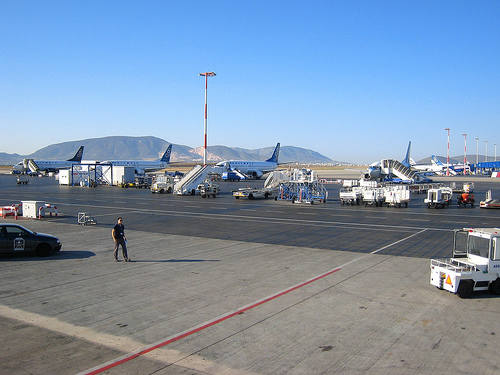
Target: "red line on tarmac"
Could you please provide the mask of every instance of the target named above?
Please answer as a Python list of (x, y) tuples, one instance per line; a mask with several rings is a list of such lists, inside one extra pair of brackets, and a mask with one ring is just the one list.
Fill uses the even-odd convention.
[(341, 270), (341, 268), (336, 268), (327, 272), (284, 290), (276, 293), (261, 300), (224, 315), (220, 317), (204, 323), (194, 328), (179, 334), (163, 341), (155, 343), (150, 346), (136, 352), (132, 352), (114, 360), (81, 373), (79, 374), (91, 375), (98, 374), (152, 351), (162, 347), (210, 327), (263, 304), (275, 299), (300, 288), (334, 273)]

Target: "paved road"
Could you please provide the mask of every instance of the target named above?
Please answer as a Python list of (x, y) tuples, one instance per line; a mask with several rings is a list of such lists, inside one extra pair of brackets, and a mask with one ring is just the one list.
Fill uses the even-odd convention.
[[(58, 206), (58, 218), (17, 221), (32, 229), (57, 235), (63, 242), (63, 252), (47, 258), (23, 257), (0, 257), (0, 320), (3, 343), (8, 342), (0, 356), (0, 374), (71, 374), (105, 370), (111, 374), (307, 374), (470, 373), (472, 363), (476, 374), (491, 374), (499, 372), (498, 346), (500, 298), (481, 292), (466, 301), (429, 285), (429, 258), (449, 256), (453, 228), (500, 226), (500, 210), (451, 207), (427, 210), (421, 196), (413, 196), (410, 208), (339, 206), (337, 185), (330, 187), (330, 202), (319, 205), (299, 205), (271, 200), (235, 200), (229, 192), (244, 183), (222, 183), (223, 193), (215, 199), (155, 195), (143, 190), (102, 187), (94, 189), (58, 186), (52, 179), (32, 179), (27, 186), (17, 186), (11, 176), (0, 176), (0, 205), (8, 205), (24, 200), (42, 200)], [(117, 216), (124, 216), (132, 263), (113, 262), (110, 232)], [(490, 189), (500, 197), (500, 183), (485, 178), (475, 181), (477, 201)], [(77, 226), (77, 213), (90, 211), (99, 224), (93, 226)]]

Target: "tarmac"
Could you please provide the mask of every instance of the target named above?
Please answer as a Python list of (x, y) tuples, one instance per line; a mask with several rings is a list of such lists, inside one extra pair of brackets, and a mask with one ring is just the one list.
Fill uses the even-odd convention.
[[(26, 256), (0, 256), (0, 323), (3, 347), (0, 356), (0, 374), (340, 374), (495, 374), (499, 373), (500, 296), (478, 291), (468, 300), (429, 285), (429, 259), (450, 257), (453, 229), (464, 227), (500, 227), (500, 210), (452, 206), (441, 209), (426, 209), (422, 195), (413, 195), (409, 208), (341, 206), (338, 199), (339, 185), (328, 185), (330, 196), (326, 204), (305, 205), (273, 200), (235, 200), (230, 191), (246, 185), (257, 186), (259, 182), (221, 183), (221, 194), (216, 198), (151, 194), (148, 190), (113, 187), (88, 188), (60, 186), (51, 178), (31, 178), (28, 185), (16, 185), (14, 176), (0, 175), (0, 205), (5, 206), (25, 200), (42, 200), (58, 207), (58, 215), (38, 220), (21, 218), (16, 222), (34, 230), (59, 236), (63, 244), (61, 252), (45, 258)], [(118, 216), (123, 216), (131, 262), (114, 262), (111, 230)], [(474, 179), (476, 201), (483, 199), (487, 189), (496, 197), (500, 197), (500, 178), (458, 177), (438, 179), (459, 184)], [(347, 171), (320, 171), (320, 178), (357, 178), (357, 174)], [(96, 225), (78, 225), (78, 212), (87, 212), (96, 218)], [(14, 222), (13, 218), (0, 219), (4, 222)]]

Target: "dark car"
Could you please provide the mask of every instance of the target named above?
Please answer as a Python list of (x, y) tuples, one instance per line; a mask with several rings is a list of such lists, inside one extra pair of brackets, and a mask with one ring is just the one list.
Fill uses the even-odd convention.
[(57, 237), (47, 234), (37, 233), (17, 224), (0, 224), (0, 253), (34, 253), (39, 256), (47, 256), (52, 252), (56, 252), (61, 250), (62, 245)]

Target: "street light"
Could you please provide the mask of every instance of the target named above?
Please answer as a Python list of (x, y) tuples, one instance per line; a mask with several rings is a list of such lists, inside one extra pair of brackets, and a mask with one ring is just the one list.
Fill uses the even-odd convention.
[(212, 72), (206, 72), (204, 73), (199, 73), (199, 76), (204, 76), (205, 78), (205, 100), (204, 121), (204, 165), (206, 165), (207, 151), (207, 95), (208, 81), (208, 77), (212, 77), (216, 76), (216, 73)]
[(489, 141), (485, 140), (485, 162), (489, 161), (488, 160), (488, 146), (487, 148), (488, 144), (488, 142)]
[(467, 138), (467, 134), (465, 133), (461, 134), (464, 136), (464, 175), (468, 174), (466, 172), (467, 161), (466, 156), (467, 149), (466, 147), (467, 141), (466, 143)]
[(494, 144), (495, 148), (495, 160), (494, 160), (496, 163), (497, 159), (497, 144), (496, 143)]
[(478, 149), (479, 139), (478, 137), (474, 138), (476, 139), (477, 146), (476, 157), (476, 167), (477, 169), (478, 159)]
[(447, 174), (445, 175), (449, 176), (449, 146), (450, 128), (445, 128), (446, 131), (447, 129)]

